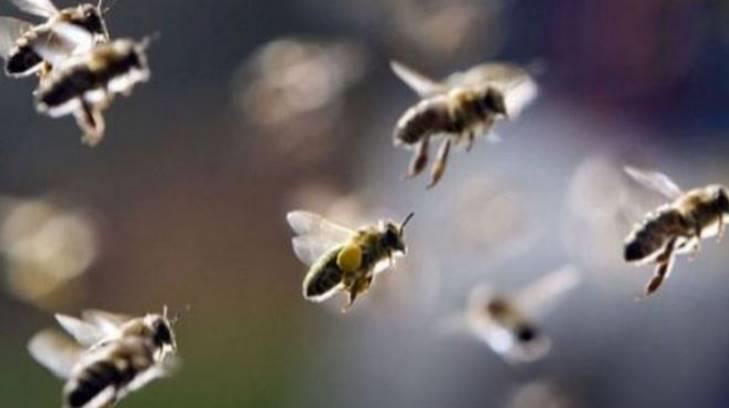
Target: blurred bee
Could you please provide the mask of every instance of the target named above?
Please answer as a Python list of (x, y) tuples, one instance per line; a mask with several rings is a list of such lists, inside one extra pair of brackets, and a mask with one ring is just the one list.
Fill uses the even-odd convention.
[(82, 320), (63, 315), (56, 315), (57, 321), (76, 341), (54, 330), (44, 330), (33, 337), (28, 344), (30, 354), (53, 373), (66, 381), (63, 391), (63, 408), (98, 408), (112, 406), (130, 392), (140, 389), (154, 379), (170, 375), (177, 362), (176, 357), (177, 345), (172, 327), (178, 318), (168, 319), (166, 306), (162, 315), (150, 314), (136, 318), (95, 310), (85, 311), (82, 315)]
[[(54, 118), (73, 114), (84, 133), (83, 142), (92, 146), (101, 141), (105, 128), (102, 112), (108, 108), (116, 94), (129, 95), (136, 84), (148, 81), (150, 74), (146, 56), (147, 40), (138, 42), (128, 39), (117, 39), (109, 42), (94, 45), (91, 37), (87, 33), (67, 24), (57, 24), (53, 31), (60, 36), (67, 38), (74, 43), (88, 45), (89, 51), (61, 61), (52, 72), (42, 80), (35, 94), (37, 110)], [(46, 52), (47, 46), (41, 44), (38, 48), (43, 55), (53, 56), (53, 52)]]
[(301, 261), (310, 266), (303, 283), (303, 297), (311, 302), (321, 302), (328, 299), (340, 291), (347, 292), (349, 297), (348, 303), (342, 308), (343, 313), (349, 309), (360, 294), (364, 294), (370, 287), (376, 274), (382, 272), (394, 264), (394, 257), (406, 254), (406, 248), (403, 238), (404, 228), (412, 217), (411, 212), (400, 225), (387, 221), (381, 221), (376, 225), (367, 226), (354, 230), (334, 223), (319, 215), (304, 211), (293, 211), (287, 214), (287, 221), (297, 235), (292, 240), (294, 252)]
[(465, 144), (466, 151), (470, 151), (477, 136), (486, 136), (492, 143), (500, 140), (490, 129), (499, 118), (515, 118), (525, 106), (535, 98), (537, 93), (537, 85), (527, 71), (514, 65), (496, 63), (479, 65), (465, 72), (453, 74), (441, 82), (430, 79), (397, 62), (392, 62), (391, 66), (396, 75), (420, 95), (421, 101), (406, 111), (397, 122), (393, 137), (395, 146), (405, 146), (415, 150), (407, 176), (409, 178), (420, 174), (427, 164), (430, 139), (436, 137), (443, 138), (431, 174), (430, 189), (436, 185), (444, 173), (451, 146)]
[(667, 176), (661, 173), (626, 167), (625, 172), (641, 185), (659, 193), (673, 201), (649, 213), (641, 223), (635, 226), (624, 242), (624, 260), (638, 265), (655, 264), (656, 268), (654, 275), (645, 288), (645, 296), (653, 294), (670, 274), (677, 254), (689, 253), (695, 255), (699, 252), (702, 239), (717, 236), (718, 241), (722, 238), (729, 213), (729, 199), (726, 188), (720, 185), (712, 185), (694, 189), (685, 193)]
[[(45, 41), (49, 38), (52, 30), (58, 23), (70, 24), (89, 33), (95, 43), (105, 42), (109, 40), (109, 34), (103, 16), (101, 1), (96, 5), (86, 3), (80, 5), (59, 10), (50, 0), (11, 0), (20, 10), (47, 19), (44, 23), (35, 25), (24, 21), (8, 17), (0, 17), (0, 53), (5, 60), (5, 71), (8, 76), (17, 78), (31, 75), (35, 73), (46, 73), (51, 67), (51, 62), (46, 59), (35, 49), (34, 44)], [(67, 50), (66, 54), (73, 53)]]
[(469, 296), (465, 313), (447, 320), (441, 328), (448, 332), (465, 330), (488, 345), (491, 349), (510, 363), (533, 362), (545, 356), (551, 348), (551, 341), (543, 332), (537, 321), (547, 313), (563, 296), (577, 285), (580, 279), (578, 271), (573, 267), (568, 265), (543, 277), (514, 295), (509, 295), (497, 293), (487, 286), (481, 285), (473, 288)]

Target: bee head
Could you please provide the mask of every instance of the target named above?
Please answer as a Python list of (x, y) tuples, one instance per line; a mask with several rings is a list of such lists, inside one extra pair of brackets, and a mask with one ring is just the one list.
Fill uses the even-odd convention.
[(384, 231), (381, 238), (383, 246), (388, 249), (404, 253), (406, 252), (406, 247), (403, 238), (404, 228), (410, 220), (414, 214), (411, 212), (399, 226), (391, 221), (384, 224)]
[(145, 319), (148, 327), (151, 331), (151, 337), (154, 344), (164, 351), (177, 351), (177, 346), (175, 336), (172, 327), (178, 320), (179, 316), (175, 316), (173, 319), (168, 318), (167, 308), (165, 305), (162, 315), (156, 314), (147, 315)]
[(507, 109), (505, 99), (503, 93), (489, 86), (484, 92), (480, 102), (481, 107), (486, 111), (494, 112), (508, 117)]
[(102, 12), (99, 6), (91, 4), (85, 4), (78, 6), (78, 8), (74, 24), (80, 26), (90, 33), (97, 36), (101, 36), (105, 39), (109, 39), (109, 34), (104, 20), (102, 16)]

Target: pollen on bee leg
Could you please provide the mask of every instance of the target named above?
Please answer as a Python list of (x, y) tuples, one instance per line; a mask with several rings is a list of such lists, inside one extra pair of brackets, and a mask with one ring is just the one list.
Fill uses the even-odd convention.
[(344, 272), (353, 272), (359, 269), (361, 265), (362, 261), (362, 253), (361, 248), (357, 245), (348, 245), (341, 250), (337, 256), (337, 266)]
[(451, 144), (451, 139), (445, 139), (442, 143), (440, 147), (436, 161), (432, 169), (431, 176), (431, 180), (427, 188), (430, 189), (434, 187), (438, 183), (442, 177), (445, 171), (446, 167)]

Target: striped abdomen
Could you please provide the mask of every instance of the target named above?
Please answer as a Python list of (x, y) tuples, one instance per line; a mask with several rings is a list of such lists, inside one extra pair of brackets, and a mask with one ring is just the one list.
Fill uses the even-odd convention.
[(443, 95), (439, 95), (422, 101), (407, 111), (398, 122), (394, 136), (396, 143), (413, 144), (425, 137), (437, 134), (451, 134), (460, 135), (473, 131), (485, 122), (496, 112), (490, 91), (474, 91), (462, 90)]
[(316, 301), (328, 298), (342, 281), (343, 277), (343, 273), (337, 264), (337, 257), (342, 247), (339, 246), (322, 255), (321, 259), (312, 265), (304, 280), (303, 287), (304, 297)]
[[(58, 72), (43, 85), (37, 95), (38, 103), (46, 108), (51, 108), (61, 106), (76, 98), (81, 97), (88, 92), (108, 87), (109, 83), (116, 78), (128, 75), (135, 71), (146, 72), (147, 68), (142, 56), (132, 47), (122, 51), (118, 50), (125, 46), (111, 43), (98, 46), (87, 62), (83, 61), (71, 66), (62, 72)], [(130, 87), (134, 84), (130, 83)]]
[(103, 396), (103, 401), (94, 401), (96, 406), (103, 406), (115, 402), (121, 392), (138, 376), (155, 365), (154, 354), (154, 347), (150, 340), (140, 337), (131, 337), (122, 339), (110, 344), (100, 351), (100, 356), (79, 369), (77, 373), (70, 379), (64, 388), (64, 396), (65, 406), (71, 408), (80, 408), (84, 407), (96, 398)]
[(667, 207), (652, 215), (642, 224), (636, 227), (626, 241), (624, 249), (624, 259), (629, 262), (634, 262), (644, 260), (656, 255), (665, 247), (669, 240), (675, 237), (688, 236), (691, 234), (691, 228), (683, 215), (677, 210), (671, 207)]
[(28, 45), (17, 47), (8, 57), (5, 66), (5, 71), (8, 76), (15, 77), (19, 77), (31, 75), (38, 70), (43, 62), (43, 58)]

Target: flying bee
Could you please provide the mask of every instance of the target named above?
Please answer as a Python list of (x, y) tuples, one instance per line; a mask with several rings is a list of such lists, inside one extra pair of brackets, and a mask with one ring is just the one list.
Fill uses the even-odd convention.
[(44, 330), (33, 337), (28, 344), (29, 352), (37, 361), (66, 382), (63, 391), (63, 408), (98, 408), (111, 406), (131, 392), (140, 389), (154, 379), (170, 375), (178, 362), (176, 358), (177, 345), (172, 327), (176, 319), (168, 319), (166, 307), (163, 315), (151, 314), (138, 318), (92, 310), (83, 312), (83, 320), (63, 315), (55, 315), (58, 322), (76, 341), (54, 330)]
[(484, 135), (491, 143), (501, 140), (491, 130), (495, 122), (503, 118), (515, 118), (537, 95), (537, 85), (527, 71), (514, 65), (497, 63), (483, 64), (470, 69), (462, 73), (456, 73), (439, 82), (429, 78), (397, 62), (392, 62), (391, 66), (396, 75), (417, 93), (421, 98), (420, 102), (407, 110), (398, 120), (393, 137), (395, 146), (404, 146), (414, 150), (407, 177), (414, 177), (423, 171), (428, 161), (430, 139), (442, 138), (431, 174), (431, 180), (427, 188), (433, 188), (444, 174), (452, 145), (465, 145), (466, 151), (470, 151), (476, 138)]
[[(137, 83), (146, 82), (150, 76), (146, 55), (148, 40), (138, 42), (128, 39), (118, 39), (105, 43), (93, 45), (91, 37), (86, 33), (67, 24), (57, 24), (54, 30), (59, 36), (71, 39), (74, 43), (90, 45), (88, 52), (79, 54), (60, 62), (58, 66), (42, 80), (35, 94), (37, 110), (54, 118), (73, 114), (84, 133), (82, 141), (91, 146), (98, 144), (103, 137), (105, 126), (102, 112), (108, 108), (116, 94), (130, 95), (133, 88)], [(45, 47), (41, 45), (37, 49), (44, 55), (53, 55), (52, 52), (45, 52)]]
[(376, 225), (365, 226), (355, 230), (336, 224), (319, 215), (304, 211), (292, 211), (287, 214), (287, 221), (297, 236), (292, 239), (293, 248), (296, 255), (301, 261), (310, 267), (303, 282), (303, 297), (311, 302), (321, 302), (328, 299), (340, 291), (348, 293), (348, 302), (342, 309), (343, 313), (352, 305), (358, 296), (367, 292), (373, 281), (375, 275), (384, 271), (394, 264), (394, 257), (405, 255), (406, 248), (403, 238), (404, 228), (413, 216), (411, 212), (400, 225), (390, 221), (381, 221)]
[(496, 353), (510, 363), (519, 363), (535, 361), (545, 356), (551, 348), (551, 341), (540, 327), (538, 320), (547, 314), (562, 297), (579, 283), (579, 272), (573, 267), (568, 265), (550, 273), (516, 293), (511, 295), (496, 292), (484, 285), (479, 285), (470, 291), (465, 313), (446, 320), (441, 328), (449, 332), (465, 330), (471, 335), (484, 342)]
[[(0, 17), (0, 53), (5, 60), (5, 71), (8, 76), (17, 78), (24, 77), (37, 73), (44, 73), (51, 69), (52, 63), (44, 58), (33, 45), (48, 38), (57, 24), (70, 24), (89, 33), (95, 43), (101, 43), (109, 40), (109, 34), (104, 19), (100, 1), (96, 5), (87, 3), (59, 10), (50, 0), (11, 0), (18, 8), (27, 13), (45, 18), (46, 22), (39, 24), (34, 24), (8, 17)], [(70, 50), (65, 50), (61, 55), (69, 55), (73, 53), (73, 46)]]
[(636, 225), (625, 240), (624, 253), (625, 261), (639, 265), (656, 264), (654, 275), (645, 288), (645, 296), (653, 294), (670, 274), (677, 254), (690, 253), (693, 257), (699, 252), (702, 239), (717, 236), (717, 241), (721, 240), (729, 214), (729, 199), (726, 188), (720, 185), (711, 185), (684, 192), (667, 176), (661, 173), (626, 167), (625, 172), (641, 185), (659, 193), (673, 202), (661, 206), (647, 215), (643, 221)]

